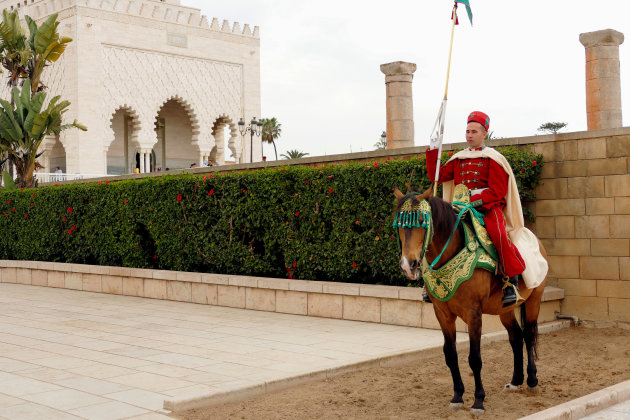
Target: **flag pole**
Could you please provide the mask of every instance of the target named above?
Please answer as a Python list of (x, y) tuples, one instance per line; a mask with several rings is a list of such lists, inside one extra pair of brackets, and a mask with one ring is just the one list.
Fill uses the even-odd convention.
[[(448, 94), (448, 90), (450, 74), (452, 51), (454, 35), (455, 26), (457, 21), (457, 4), (455, 1), (452, 13), (452, 24), (449, 51), (447, 70), (445, 91), (443, 101), (443, 112), (446, 113), (446, 103)], [(442, 123), (439, 128), (440, 143), (438, 151), (438, 155), (437, 159), (435, 179), (433, 191), (433, 195), (436, 196), (437, 192), (438, 182), (440, 169), (442, 148), (442, 144), (444, 128)]]

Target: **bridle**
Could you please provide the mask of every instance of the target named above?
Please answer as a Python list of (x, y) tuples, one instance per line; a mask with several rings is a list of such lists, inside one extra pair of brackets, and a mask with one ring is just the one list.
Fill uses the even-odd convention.
[(407, 229), (410, 228), (422, 228), (426, 230), (419, 261), (423, 261), (427, 249), (432, 240), (433, 234), (433, 228), (431, 208), (429, 203), (425, 198), (419, 201), (413, 202), (418, 194), (416, 195), (407, 199), (402, 205), (397, 213), (395, 214), (392, 226), (395, 229), (397, 237), (397, 242), (399, 253), (402, 253), (401, 241), (399, 233), (399, 228)]

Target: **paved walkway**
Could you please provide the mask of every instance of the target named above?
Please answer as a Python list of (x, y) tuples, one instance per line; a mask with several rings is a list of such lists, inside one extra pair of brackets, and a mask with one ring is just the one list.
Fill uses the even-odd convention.
[(582, 418), (582, 420), (626, 420), (630, 419), (630, 400), (617, 404), (613, 406), (598, 412)]
[(23, 285), (0, 283), (0, 419), (30, 420), (81, 419), (107, 420), (120, 419), (150, 420), (165, 419), (164, 401), (183, 401), (203, 395), (218, 394), (298, 376), (424, 349), (439, 349), (443, 345), (440, 331), (264, 312)]

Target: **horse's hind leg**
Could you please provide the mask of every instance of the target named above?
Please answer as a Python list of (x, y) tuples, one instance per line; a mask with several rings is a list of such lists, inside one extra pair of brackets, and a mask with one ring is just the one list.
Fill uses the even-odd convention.
[(469, 331), (470, 352), (469, 353), (469, 364), (474, 376), (475, 384), (475, 400), (470, 412), (475, 415), (480, 415), (484, 413), (485, 409), (483, 404), (485, 397), (485, 391), (483, 387), (481, 377), (482, 361), (480, 349), (481, 340), (482, 320), (481, 310), (471, 316), (471, 319), (468, 325)]
[(515, 390), (522, 385), (524, 380), (523, 365), (523, 332), (517, 321), (513, 310), (500, 315), (501, 322), (508, 332), (509, 340), (513, 353), (514, 364), (513, 371), (513, 376), (511, 382), (505, 386), (505, 390)]
[[(537, 374), (537, 370), (535, 362), (537, 355), (538, 327), (537, 322), (540, 306), (540, 296), (532, 296), (539, 290), (535, 290), (527, 301), (521, 307), (521, 323), (523, 326), (523, 332), (528, 359), (527, 370), (527, 378), (528, 392), (533, 393), (539, 393)], [(542, 296), (542, 290), (538, 292)]]
[(445, 361), (451, 372), (454, 389), (454, 395), (450, 403), (450, 407), (454, 410), (458, 410), (463, 407), (463, 400), (462, 398), (465, 388), (462, 380), (458, 363), (458, 359), (456, 345), (456, 329), (455, 324), (456, 316), (452, 314), (439, 313), (436, 306), (434, 308), (444, 336), (444, 343), (443, 350), (445, 357)]

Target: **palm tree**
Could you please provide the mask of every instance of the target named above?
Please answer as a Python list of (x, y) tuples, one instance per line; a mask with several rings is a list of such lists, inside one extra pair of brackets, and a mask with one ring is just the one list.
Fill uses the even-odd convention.
[[(61, 37), (57, 31), (58, 24), (56, 13), (50, 16), (39, 26), (30, 16), (24, 16), (29, 30), (28, 36), (22, 27), (17, 11), (9, 13), (4, 9), (0, 26), (0, 62), (4, 68), (8, 70), (8, 86), (12, 87), (11, 101), (0, 100), (0, 151), (3, 157), (0, 167), (7, 160), (15, 166), (17, 174), (16, 186), (21, 187), (32, 187), (35, 183), (33, 172), (41, 167), (37, 162), (38, 150), (44, 137), (48, 135), (57, 135), (62, 131), (69, 128), (87, 129), (76, 121), (70, 124), (62, 124), (62, 118), (71, 102), (60, 100), (59, 96), (53, 97), (44, 109), (44, 103), (46, 96), (41, 78), (44, 69), (50, 64), (58, 60), (65, 50), (67, 45), (73, 39), (66, 37)], [(22, 79), (22, 88), (17, 87)]]
[(286, 159), (298, 159), (306, 156), (310, 154), (308, 153), (302, 152), (298, 150), (289, 150), (284, 154), (280, 155)]
[(70, 124), (62, 124), (62, 117), (70, 105), (70, 101), (60, 101), (60, 96), (53, 97), (44, 109), (44, 102), (47, 96), (46, 92), (37, 92), (31, 98), (31, 85), (30, 80), (26, 79), (22, 87), (14, 86), (12, 90), (13, 105), (5, 100), (0, 99), (0, 149), (15, 166), (17, 174), (16, 186), (28, 188), (35, 186), (34, 172), (39, 166), (36, 160), (38, 156), (37, 152), (45, 136), (52, 135), (58, 135), (61, 131), (71, 128), (78, 128), (86, 132), (87, 128), (76, 121)]
[(278, 120), (275, 117), (271, 118), (264, 118), (260, 120), (263, 124), (261, 137), (262, 141), (273, 144), (274, 148), (275, 155), (276, 161), (278, 158), (277, 151), (275, 143), (275, 139), (279, 138), (281, 134), (281, 124), (276, 121)]

